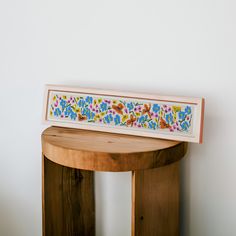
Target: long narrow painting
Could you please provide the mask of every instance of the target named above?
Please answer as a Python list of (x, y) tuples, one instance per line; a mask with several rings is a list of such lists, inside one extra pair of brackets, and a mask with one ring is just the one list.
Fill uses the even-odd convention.
[(193, 98), (166, 96), (162, 96), (146, 94), (138, 94), (114, 91), (107, 91), (94, 89), (60, 86), (58, 85), (47, 85), (45, 95), (44, 120), (50, 125), (83, 129), (142, 136), (165, 139), (183, 141), (202, 143), (203, 116), (204, 106), (204, 99), (200, 98)]

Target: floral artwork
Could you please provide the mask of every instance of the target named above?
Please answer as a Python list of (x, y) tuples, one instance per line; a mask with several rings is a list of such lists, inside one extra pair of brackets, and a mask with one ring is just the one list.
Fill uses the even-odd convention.
[(82, 124), (91, 124), (103, 126), (120, 127), (131, 129), (139, 129), (154, 132), (166, 132), (191, 134), (192, 130), (192, 121), (194, 106), (180, 103), (163, 102), (151, 100), (133, 99), (129, 98), (101, 96), (99, 95), (89, 95), (85, 94), (56, 92), (50, 92), (50, 97), (48, 105), (49, 119)]

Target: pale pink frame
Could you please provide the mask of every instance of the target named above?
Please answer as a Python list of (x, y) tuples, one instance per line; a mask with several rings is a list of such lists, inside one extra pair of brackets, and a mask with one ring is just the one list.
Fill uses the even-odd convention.
[(171, 135), (171, 133), (166, 134), (160, 133), (150, 133), (143, 131), (138, 132), (138, 136), (150, 137), (155, 138), (174, 140), (189, 142), (202, 143), (203, 141), (203, 130), (204, 112), (204, 108), (205, 102), (204, 98), (191, 98), (187, 97), (167, 96), (150, 94), (146, 94), (127, 92), (109, 90), (93, 89), (90, 88), (72, 87), (60, 85), (46, 85), (45, 88), (44, 102), (43, 115), (43, 121), (45, 124), (63, 127), (76, 128), (90, 130), (102, 131), (105, 132), (118, 133), (137, 136), (137, 132), (130, 129), (124, 130), (125, 129), (120, 130), (116, 128), (107, 127), (92, 126), (88, 124), (71, 123), (57, 122), (47, 120), (48, 110), (49, 91), (73, 92), (84, 93), (94, 95), (115, 96), (129, 98), (145, 99), (150, 100), (171, 102), (178, 103), (190, 104), (194, 104), (196, 108), (194, 115), (195, 123), (193, 131), (193, 136), (185, 136)]

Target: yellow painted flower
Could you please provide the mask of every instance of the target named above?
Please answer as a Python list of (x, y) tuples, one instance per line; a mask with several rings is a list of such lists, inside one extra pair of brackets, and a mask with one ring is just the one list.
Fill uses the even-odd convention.
[(117, 104), (119, 102), (117, 100), (113, 100), (113, 104)]
[(179, 106), (172, 106), (172, 108), (175, 113), (181, 111), (181, 107)]
[(79, 109), (78, 107), (76, 110), (77, 113), (80, 113), (81, 111), (80, 107)]
[(100, 115), (103, 116), (107, 113), (105, 112), (101, 112)]
[(72, 111), (76, 111), (76, 105), (74, 105), (70, 107), (74, 110)]
[(147, 124), (145, 122), (143, 125), (144, 128), (147, 128)]
[(98, 102), (95, 98), (93, 102), (95, 106), (96, 104), (97, 106)]
[(98, 98), (98, 103), (100, 104), (102, 102), (102, 98)]
[(124, 122), (128, 119), (128, 115), (126, 113), (124, 116), (123, 114), (122, 121), (123, 122)]
[(138, 113), (138, 112), (134, 114), (138, 117), (142, 114), (140, 113)]
[(55, 101), (56, 100), (56, 96), (54, 94), (53, 101)]
[(63, 99), (67, 99), (67, 95), (66, 97), (64, 94)]
[(96, 121), (100, 119), (100, 115), (98, 114), (96, 114), (94, 118), (95, 122)]
[(53, 116), (53, 113), (51, 109), (50, 114), (50, 116)]

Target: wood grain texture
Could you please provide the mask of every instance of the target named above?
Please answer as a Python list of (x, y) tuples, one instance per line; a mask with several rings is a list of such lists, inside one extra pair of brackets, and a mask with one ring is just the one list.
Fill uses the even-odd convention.
[(162, 167), (154, 169), (137, 171), (133, 171), (132, 178), (132, 202), (133, 206), (132, 213), (132, 236), (179, 236), (179, 164), (177, 161), (176, 163)]
[(51, 127), (42, 132), (42, 139), (43, 165), (42, 169), (43, 185), (43, 236), (70, 236), (89, 235), (93, 236), (95, 234), (94, 183), (94, 176), (92, 171), (132, 171), (132, 236), (171, 236), (178, 236), (179, 227), (179, 175), (178, 177), (179, 166), (178, 161), (185, 155), (187, 148), (187, 143), (175, 141), (164, 140), (127, 135), (57, 127)]
[(93, 172), (89, 171), (79, 170), (62, 166), (52, 162), (45, 157), (44, 156), (43, 164), (44, 162), (43, 201), (44, 202), (43, 209), (43, 222), (44, 236), (91, 236), (95, 235), (95, 223), (94, 188), (94, 179)]
[(187, 147), (187, 143), (176, 141), (163, 140), (157, 139), (140, 137), (128, 135), (108, 133), (93, 131), (56, 127), (50, 127), (43, 132), (42, 137), (42, 147), (44, 155), (52, 161), (64, 166), (86, 170), (101, 171), (127, 171), (154, 168), (170, 164), (181, 159), (185, 154)]
[(45, 236), (45, 188), (44, 181), (45, 183), (44, 178), (44, 158), (45, 160), (43, 153), (42, 155), (42, 235)]

